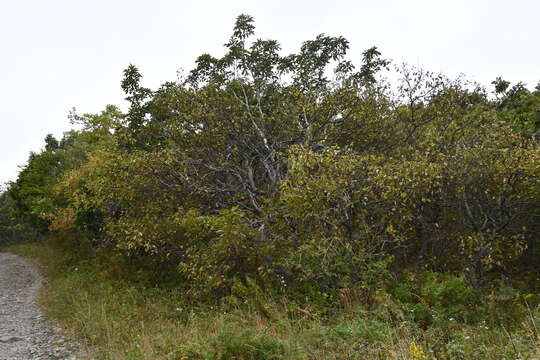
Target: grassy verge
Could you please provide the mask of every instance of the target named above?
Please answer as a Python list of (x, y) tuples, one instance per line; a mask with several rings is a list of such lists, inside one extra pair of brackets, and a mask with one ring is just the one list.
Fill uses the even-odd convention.
[(151, 286), (147, 283), (134, 281), (111, 271), (103, 257), (84, 247), (65, 246), (54, 242), (13, 245), (6, 250), (38, 260), (49, 280), (44, 302), (48, 314), (85, 339), (89, 346), (90, 357), (97, 359), (183, 359), (242, 359), (247, 360), (288, 359), (532, 359), (540, 357), (538, 330), (540, 323), (540, 313), (537, 308), (526, 307), (521, 309), (526, 314), (517, 321), (502, 321), (493, 309), (483, 308), (475, 310), (476, 317), (451, 317), (432, 308), (428, 315), (435, 318), (428, 326), (415, 315), (424, 308), (401, 303), (386, 292), (377, 293), (377, 305), (368, 309), (354, 302), (325, 313), (281, 299), (259, 298), (232, 306), (192, 305), (186, 304), (178, 287)]

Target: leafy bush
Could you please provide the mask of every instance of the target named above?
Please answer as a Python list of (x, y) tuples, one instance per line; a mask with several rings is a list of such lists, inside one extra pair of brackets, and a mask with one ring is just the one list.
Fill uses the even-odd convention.
[[(372, 205), (380, 200), (368, 175), (377, 164), (377, 159), (370, 157), (366, 158), (332, 148), (318, 154), (296, 147), (290, 156), (291, 166), (288, 179), (282, 184), (280, 197), (272, 210), (274, 219), (271, 230), (277, 249), (283, 252), (282, 257), (276, 259), (277, 275), (281, 276), (283, 284), (300, 284), (328, 294), (336, 289), (366, 284), (373, 286), (385, 278), (388, 254), (383, 251), (383, 242), (392, 240), (392, 234), (385, 221), (389, 215), (383, 213), (383, 208), (378, 208)], [(379, 232), (379, 236), (373, 236), (373, 232)]]
[(448, 276), (442, 277), (434, 273), (429, 273), (421, 290), (421, 294), (423, 298), (429, 305), (437, 307), (449, 309), (455, 306), (468, 306), (473, 300), (473, 292), (467, 281), (463, 276), (459, 277)]
[[(48, 135), (42, 152), (32, 153), (20, 176), (1, 200), (0, 230), (12, 238), (31, 225), (41, 234), (71, 232), (77, 240), (116, 253), (119, 260), (109, 268), (111, 274), (142, 273), (142, 269), (172, 269), (192, 299), (244, 298), (251, 292), (277, 293), (323, 304), (347, 307), (356, 302), (372, 307), (385, 282), (408, 272), (454, 274), (395, 289), (396, 297), (416, 309), (417, 317), (427, 321), (427, 312), (439, 307), (458, 315), (472, 298), (467, 283), (478, 291), (497, 278), (524, 279), (538, 270), (540, 195), (540, 147), (537, 116), (540, 92), (496, 80), (496, 98), (476, 84), (404, 65), (388, 78), (389, 63), (376, 48), (367, 49), (358, 68), (347, 59), (347, 39), (322, 35), (303, 43), (298, 52), (284, 57), (276, 40), (251, 40), (254, 33), (253, 17), (241, 15), (237, 20), (222, 58), (200, 55), (188, 77), (153, 90), (143, 87), (139, 70), (132, 64), (125, 70), (122, 85), (130, 106), (125, 115), (112, 105), (99, 114), (70, 115), (82, 130), (67, 132), (60, 141)], [(385, 79), (398, 78), (394, 84)]]

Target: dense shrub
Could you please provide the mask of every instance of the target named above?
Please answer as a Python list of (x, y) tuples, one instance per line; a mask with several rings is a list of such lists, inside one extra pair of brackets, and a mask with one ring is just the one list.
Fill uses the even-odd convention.
[(384, 80), (390, 65), (376, 48), (366, 49), (358, 69), (346, 58), (348, 43), (344, 38), (321, 35), (303, 43), (298, 53), (282, 57), (276, 40), (249, 40), (254, 33), (253, 18), (241, 15), (221, 59), (203, 54), (188, 77), (153, 90), (142, 87), (140, 71), (132, 64), (125, 70), (122, 85), (131, 106), (125, 115), (112, 105), (98, 115), (70, 115), (83, 129), (67, 133), (61, 141), (48, 135), (44, 151), (32, 155), (0, 205), (9, 209), (1, 214), (0, 227), (4, 234), (30, 222), (39, 233), (62, 232), (75, 234), (74, 241), (89, 241), (94, 247), (105, 248), (137, 264), (173, 268), (193, 299), (240, 297), (248, 288), (337, 303), (356, 299), (368, 305), (376, 301), (376, 289), (407, 272), (448, 274), (453, 277), (430, 280), (420, 292), (425, 302), (413, 302), (403, 287), (395, 296), (418, 307), (416, 313), (428, 314), (432, 307), (465, 307), (471, 293), (466, 283), (477, 289), (501, 277), (526, 282), (525, 272), (538, 271), (540, 196), (540, 157), (538, 135), (540, 92), (497, 82), (495, 98), (480, 86), (407, 66), (397, 67), (395, 84)]
[(35, 239), (37, 235), (37, 233), (33, 226), (17, 215), (14, 205), (14, 201), (10, 192), (1, 188), (0, 189), (0, 246), (15, 242), (25, 241)]

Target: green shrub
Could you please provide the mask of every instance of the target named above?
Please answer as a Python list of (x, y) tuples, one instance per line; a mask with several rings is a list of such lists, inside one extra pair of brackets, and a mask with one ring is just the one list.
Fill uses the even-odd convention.
[(190, 219), (184, 218), (186, 238), (189, 239), (184, 247), (184, 253), (183, 260), (179, 266), (180, 273), (188, 280), (191, 288), (190, 294), (196, 298), (210, 296), (227, 296), (231, 294), (234, 287), (238, 288), (240, 283), (248, 286), (249, 279), (255, 279), (262, 285), (264, 262), (271, 245), (261, 240), (260, 236), (243, 218), (243, 213), (235, 207), (229, 210), (222, 210), (219, 214), (211, 216), (200, 216)]
[[(318, 153), (296, 146), (290, 151), (289, 159), (291, 166), (288, 178), (281, 186), (281, 195), (271, 208), (272, 220), (270, 231), (277, 250), (274, 266), (280, 282), (285, 286), (294, 287), (301, 292), (308, 293), (315, 291), (321, 294), (337, 295), (339, 290), (365, 285), (375, 286), (388, 276), (389, 254), (381, 252), (381, 245), (392, 237), (386, 230), (383, 224), (387, 217), (382, 207), (377, 208), (370, 205), (378, 200), (378, 195), (368, 178), (370, 173), (380, 160), (376, 157), (364, 156), (335, 148), (330, 148)], [(381, 231), (380, 236), (373, 236), (373, 231)]]
[(277, 339), (260, 334), (256, 335), (250, 330), (246, 330), (241, 332), (224, 332), (218, 335), (210, 344), (204, 345), (194, 343), (182, 346), (171, 355), (176, 360), (235, 360), (274, 360), (287, 359), (291, 358), (293, 352), (289, 345)]
[(226, 333), (220, 334), (213, 345), (215, 353), (214, 358), (218, 360), (240, 359), (245, 360), (271, 360), (286, 359), (291, 352), (288, 346), (280, 340), (262, 335), (256, 335), (251, 331), (247, 330), (240, 333)]
[(449, 309), (453, 307), (459, 307), (468, 305), (473, 299), (473, 291), (464, 276), (456, 277), (450, 275), (446, 276), (440, 276), (435, 273), (427, 273), (426, 280), (421, 290), (422, 297), (429, 305), (441, 308), (445, 308)]

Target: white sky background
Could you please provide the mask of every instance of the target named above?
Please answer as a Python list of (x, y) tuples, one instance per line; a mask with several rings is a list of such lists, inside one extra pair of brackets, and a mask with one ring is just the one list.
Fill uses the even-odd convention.
[(162, 82), (175, 80), (177, 69), (191, 70), (197, 56), (206, 52), (219, 55), (232, 30), (236, 16), (245, 12), (255, 17), (256, 37), (277, 39), (282, 45), (284, 53), (296, 52), (302, 41), (312, 39), (320, 33), (348, 38), (351, 46), (349, 57), (359, 65), (362, 51), (376, 45), (385, 57), (454, 76), (461, 73), (487, 86), (497, 75), (513, 82), (523, 81), (533, 88), (540, 79), (540, 1), (536, 0), (356, 0), (286, 0), (249, 1), (113, 0), (0, 0), (0, 182), (15, 180), (20, 166), (25, 163), (30, 151), (38, 151), (43, 147), (45, 134), (52, 133), (58, 138), (71, 127), (67, 118), (70, 109), (76, 106), (78, 113), (99, 113), (108, 103), (125, 107), (121, 88), (122, 70), (132, 62), (143, 73), (143, 85), (156, 89)]

